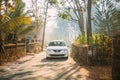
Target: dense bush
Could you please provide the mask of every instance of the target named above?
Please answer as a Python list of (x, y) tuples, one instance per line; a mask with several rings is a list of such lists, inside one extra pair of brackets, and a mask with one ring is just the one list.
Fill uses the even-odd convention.
[[(86, 59), (89, 59), (92, 65), (93, 64), (111, 64), (112, 60), (112, 46), (111, 48), (112, 40), (110, 38), (104, 35), (96, 34), (95, 36), (94, 34), (92, 38), (90, 38), (90, 44), (86, 53), (83, 52), (82, 55), (86, 55), (87, 54), (88, 55)], [(78, 50), (76, 47), (76, 49), (72, 47), (72, 51), (76, 56), (77, 54), (76, 58), (83, 58), (78, 54), (80, 53), (84, 50), (80, 49), (82, 50)], [(75, 43), (76, 43), (80, 44), (77, 46), (82, 45), (81, 42), (82, 38), (81, 40), (82, 37), (80, 36), (76, 39)], [(87, 40), (85, 37), (84, 44), (87, 44)], [(91, 49), (92, 54), (90, 55), (89, 56), (88, 51), (90, 51)], [(77, 53), (73, 51), (79, 51)]]

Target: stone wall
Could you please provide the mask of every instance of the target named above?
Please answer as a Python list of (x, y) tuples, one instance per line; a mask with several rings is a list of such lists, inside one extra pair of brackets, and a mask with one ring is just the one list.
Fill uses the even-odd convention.
[(15, 44), (5, 44), (4, 47), (5, 53), (1, 53), (0, 56), (0, 64), (6, 63), (7, 62), (11, 62), (16, 60), (23, 56), (25, 56), (25, 47), (23, 43), (17, 45)]
[(88, 64), (88, 46), (86, 45), (72, 44), (71, 56), (76, 62), (77, 63), (80, 65), (84, 65)]
[[(40, 44), (38, 43), (29, 43), (27, 47), (25, 44), (26, 43), (18, 43), (17, 45), (15, 44), (5, 44), (4, 47), (5, 53), (1, 53), (0, 51), (0, 64), (2, 64), (7, 62), (11, 62), (16, 60), (19, 59), (19, 58), (24, 56), (28, 53), (37, 53), (41, 51)], [(30, 51), (25, 50), (27, 49)]]

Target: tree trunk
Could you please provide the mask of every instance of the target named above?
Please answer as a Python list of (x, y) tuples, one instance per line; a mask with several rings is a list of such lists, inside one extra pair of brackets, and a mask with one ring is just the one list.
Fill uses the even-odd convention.
[(5, 53), (4, 46), (4, 42), (2, 38), (2, 34), (0, 30), (0, 52), (1, 54), (0, 55), (4, 55)]
[(82, 36), (82, 44), (84, 44), (85, 36), (84, 26), (83, 21), (84, 21), (83, 18), (83, 12), (82, 14), (81, 12), (80, 17), (79, 25)]
[(41, 48), (42, 52), (44, 47), (45, 36), (46, 24), (47, 17), (48, 11), (48, 1), (47, 3), (45, 13), (44, 25), (43, 30), (42, 43)]
[[(83, 7), (81, 6), (80, 1), (76, 0), (74, 0), (75, 4), (75, 8), (77, 8), (77, 12), (75, 12), (76, 15), (78, 19), (78, 23), (82, 36), (82, 42), (80, 43), (84, 44), (85, 37), (84, 24), (83, 11)], [(77, 15), (77, 13), (78, 13), (78, 14)]]
[(90, 38), (92, 38), (92, 33), (91, 20), (91, 12), (92, 4), (92, 0), (88, 0), (87, 5), (87, 41), (89, 45), (90, 43)]

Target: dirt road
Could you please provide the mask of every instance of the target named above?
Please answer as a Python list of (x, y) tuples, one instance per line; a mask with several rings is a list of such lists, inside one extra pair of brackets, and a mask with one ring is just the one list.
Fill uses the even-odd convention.
[[(111, 76), (109, 72), (110, 69), (109, 68), (104, 70), (101, 68), (97, 68), (98, 71), (96, 71), (95, 66), (94, 68), (92, 67), (86, 67), (77, 65), (72, 59), (72, 58), (69, 57), (68, 59), (46, 59), (45, 56), (45, 52), (41, 52), (41, 53), (33, 55), (29, 55), (22, 58), (17, 61), (13, 62), (14, 63), (9, 63), (3, 66), (0, 66), (0, 80), (107, 80), (111, 80)], [(97, 73), (95, 72), (101, 72), (103, 74)], [(107, 74), (107, 76), (103, 76), (106, 74)], [(101, 79), (100, 78), (101, 76)]]

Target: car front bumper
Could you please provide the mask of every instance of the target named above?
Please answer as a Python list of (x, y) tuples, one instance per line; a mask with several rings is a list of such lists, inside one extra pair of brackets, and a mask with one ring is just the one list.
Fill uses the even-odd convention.
[(68, 58), (68, 51), (60, 52), (51, 52), (47, 51), (46, 54), (46, 58)]

